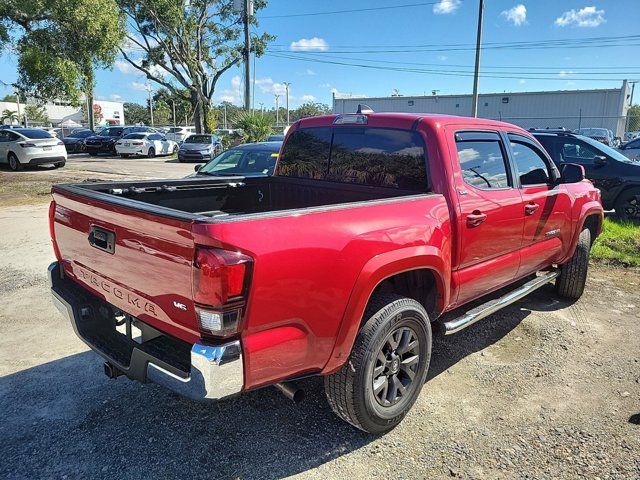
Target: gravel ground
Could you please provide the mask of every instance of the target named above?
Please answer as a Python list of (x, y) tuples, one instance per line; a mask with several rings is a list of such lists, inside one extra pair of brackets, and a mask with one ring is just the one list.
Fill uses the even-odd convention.
[(325, 400), (320, 379), (305, 380), (307, 399), (297, 406), (270, 387), (219, 404), (197, 404), (154, 385), (142, 385), (123, 378), (109, 381), (103, 374), (100, 359), (86, 348), (50, 302), (45, 271), (52, 257), (48, 236), (46, 204), (0, 207), (0, 294), (0, 478), (241, 478), (272, 479), (290, 476), (325, 479), (342, 478), (593, 478), (640, 479), (640, 272), (592, 266), (586, 293), (576, 304), (558, 300), (551, 285), (452, 337), (436, 335), (429, 379), (414, 408), (402, 424), (386, 436), (374, 437), (358, 431), (334, 417)]

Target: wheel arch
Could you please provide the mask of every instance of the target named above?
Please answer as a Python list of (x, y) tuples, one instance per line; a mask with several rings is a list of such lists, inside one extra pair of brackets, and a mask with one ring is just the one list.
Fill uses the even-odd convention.
[[(391, 291), (414, 299), (423, 305), (431, 317), (437, 316), (449, 302), (450, 290), (450, 256), (434, 246), (418, 246), (399, 249), (376, 256), (368, 261), (359, 274), (345, 310), (330, 358), (324, 368), (322, 374), (332, 373), (341, 367), (349, 356), (362, 322), (364, 313), (373, 294), (377, 291)], [(427, 298), (414, 298), (426, 293)]]

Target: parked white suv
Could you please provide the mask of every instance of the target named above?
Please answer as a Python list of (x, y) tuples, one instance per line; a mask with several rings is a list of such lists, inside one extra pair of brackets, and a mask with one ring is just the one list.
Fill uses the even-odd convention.
[(166, 138), (175, 142), (179, 144), (183, 142), (187, 137), (195, 133), (195, 127), (171, 127), (166, 134)]
[(16, 129), (4, 129), (0, 130), (0, 163), (8, 163), (10, 169), (14, 171), (19, 170), (25, 165), (42, 165), (51, 164), (57, 167), (61, 167), (65, 165), (67, 157), (67, 153), (63, 142), (46, 131), (42, 129), (18, 128)]

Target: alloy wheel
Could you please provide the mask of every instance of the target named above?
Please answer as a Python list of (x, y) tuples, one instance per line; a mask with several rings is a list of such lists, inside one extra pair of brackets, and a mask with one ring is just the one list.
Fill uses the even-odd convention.
[(414, 380), (418, 369), (420, 357), (419, 352), (420, 346), (417, 334), (412, 328), (403, 325), (390, 333), (385, 340), (376, 357), (372, 375), (372, 383), (374, 396), (379, 404), (385, 407), (393, 406), (405, 398), (409, 398), (415, 386)]
[(624, 212), (624, 215), (627, 219), (640, 220), (640, 195), (636, 195), (631, 197), (624, 203), (622, 207)]

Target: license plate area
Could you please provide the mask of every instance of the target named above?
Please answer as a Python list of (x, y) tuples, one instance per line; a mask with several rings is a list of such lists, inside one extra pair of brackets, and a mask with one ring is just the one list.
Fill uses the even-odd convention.
[(50, 146), (44, 146), (43, 149), (44, 151), (48, 151), (52, 150), (52, 147)]
[(137, 327), (131, 316), (122, 313), (115, 315), (115, 330), (120, 334), (132, 341), (141, 345), (142, 341), (142, 330)]

